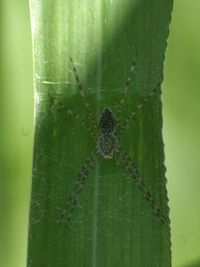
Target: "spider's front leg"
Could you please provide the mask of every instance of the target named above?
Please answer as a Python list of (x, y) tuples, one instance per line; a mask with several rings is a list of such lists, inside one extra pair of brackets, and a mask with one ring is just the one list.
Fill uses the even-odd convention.
[[(136, 59), (134, 59), (131, 66), (128, 77), (126, 81), (125, 85), (122, 92), (123, 92), (120, 99), (118, 104), (117, 105), (117, 109), (116, 118), (118, 118), (118, 121), (123, 109), (124, 108), (127, 96), (128, 90), (131, 84), (132, 76), (135, 70), (136, 63)], [(137, 52), (136, 55), (137, 57)]]
[(70, 61), (72, 65), (72, 69), (75, 77), (76, 83), (77, 83), (80, 95), (83, 101), (89, 117), (91, 120), (93, 124), (93, 126), (95, 130), (98, 129), (98, 124), (96, 120), (96, 118), (93, 112), (89, 102), (88, 102), (86, 98), (84, 89), (80, 81), (80, 80), (77, 70), (73, 61), (71, 57), (70, 56)]
[(120, 124), (122, 125), (118, 125), (118, 136), (122, 136), (124, 134), (130, 123), (131, 119), (133, 119), (140, 110), (144, 107), (146, 103), (148, 103), (153, 96), (157, 93), (159, 93), (160, 87), (162, 82), (162, 78), (156, 85), (152, 91), (146, 96), (141, 99), (141, 100), (135, 108), (134, 110), (129, 112), (126, 117), (123, 123)]
[(69, 223), (70, 219), (71, 219), (72, 215), (77, 203), (81, 193), (85, 185), (86, 180), (93, 166), (97, 156), (98, 153), (95, 149), (94, 153), (93, 151), (82, 166), (80, 170), (76, 181), (68, 198), (66, 202), (66, 204), (61, 215), (60, 222), (63, 223)]
[(121, 161), (128, 172), (133, 179), (133, 181), (136, 185), (143, 195), (145, 199), (149, 204), (155, 214), (159, 217), (160, 221), (164, 224), (169, 223), (169, 219), (164, 215), (153, 198), (147, 187), (143, 181), (138, 170), (135, 165), (134, 162), (127, 152), (121, 149), (119, 149), (118, 153), (118, 157), (120, 161)]
[[(85, 121), (83, 117), (76, 112), (75, 110), (70, 107), (68, 107), (62, 98), (55, 95), (50, 92), (49, 91), (49, 96), (52, 102), (51, 105), (55, 105), (54, 104), (60, 109), (61, 109), (65, 110), (68, 115), (72, 117), (72, 119), (76, 120), (81, 126), (87, 130), (87, 132), (94, 138), (95, 142), (98, 134), (98, 133), (96, 129), (92, 129)], [(52, 110), (52, 106), (51, 109), (51, 113), (53, 113)]]

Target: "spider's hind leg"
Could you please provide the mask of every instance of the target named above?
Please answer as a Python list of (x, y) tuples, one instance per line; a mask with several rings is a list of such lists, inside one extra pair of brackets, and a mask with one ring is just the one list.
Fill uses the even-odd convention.
[(163, 224), (169, 223), (169, 219), (164, 215), (163, 214), (161, 210), (153, 198), (147, 187), (143, 181), (138, 170), (135, 165), (134, 162), (128, 154), (127, 152), (121, 149), (118, 151), (119, 159), (127, 170), (129, 174), (133, 179), (133, 181), (137, 187), (141, 192), (145, 199), (148, 203), (153, 211)]
[(95, 160), (97, 156), (97, 151), (93, 151), (82, 166), (80, 170), (76, 181), (68, 198), (66, 202), (66, 204), (62, 212), (60, 219), (60, 223), (69, 223), (69, 221), (70, 221), (75, 208), (79, 199), (81, 193), (85, 185), (86, 181), (87, 178), (94, 164)]

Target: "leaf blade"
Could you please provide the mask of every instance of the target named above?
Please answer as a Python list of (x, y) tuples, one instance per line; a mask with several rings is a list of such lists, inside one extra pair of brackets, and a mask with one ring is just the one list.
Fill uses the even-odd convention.
[[(118, 0), (114, 6), (112, 2), (100, 1), (88, 5), (88, 1), (83, 1), (83, 10), (77, 0), (72, 3), (63, 1), (58, 7), (53, 1), (43, 2), (31, 1), (33, 11), (32, 20), (38, 23), (33, 36), (35, 50), (35, 84), (39, 100), (36, 109), (36, 123), (31, 212), (30, 219), (29, 257), (28, 266), (67, 266), (171, 266), (169, 225), (162, 225), (156, 217), (124, 168), (111, 161), (99, 159), (87, 180), (68, 228), (60, 227), (58, 222), (67, 198), (70, 193), (82, 164), (96, 145), (87, 133), (55, 103), (49, 97), (49, 92), (56, 92), (65, 102), (67, 107), (73, 108), (91, 125), (75, 82), (69, 58), (72, 57), (92, 108), (98, 118), (105, 105), (115, 110), (115, 102), (119, 99), (136, 51), (138, 52), (136, 70), (133, 76), (134, 84), (131, 85), (125, 109), (122, 118), (135, 107), (140, 99), (152, 90), (154, 85), (162, 79), (162, 69), (170, 16), (171, 2), (162, 0), (161, 4), (155, 0), (151, 4), (146, 1), (139, 1), (132, 4), (130, 0), (121, 5)], [(137, 116), (130, 126), (121, 142), (124, 147), (133, 158), (140, 171), (142, 178), (166, 214), (168, 214), (167, 200), (164, 175), (165, 171), (161, 130), (162, 122), (160, 97), (156, 96)]]

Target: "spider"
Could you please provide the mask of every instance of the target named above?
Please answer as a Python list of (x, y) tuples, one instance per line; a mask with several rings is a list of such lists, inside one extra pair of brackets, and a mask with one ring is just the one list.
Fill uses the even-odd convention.
[(117, 108), (116, 116), (110, 107), (105, 107), (100, 115), (99, 121), (98, 123), (89, 103), (86, 98), (84, 89), (80, 81), (76, 67), (71, 57), (70, 60), (75, 80), (81, 97), (87, 111), (88, 116), (92, 123), (93, 127), (92, 129), (84, 120), (82, 116), (78, 114), (72, 109), (62, 103), (62, 107), (64, 107), (69, 115), (70, 115), (82, 125), (96, 141), (96, 147), (90, 154), (80, 169), (76, 180), (69, 196), (63, 209), (60, 222), (69, 223), (87, 179), (94, 164), (97, 157), (102, 157), (107, 160), (113, 159), (115, 156), (118, 160), (125, 168), (135, 184), (152, 210), (152, 211), (159, 219), (162, 224), (168, 223), (169, 219), (164, 215), (145, 184), (142, 179), (140, 173), (135, 164), (134, 161), (120, 145), (120, 138), (125, 132), (131, 119), (135, 117), (137, 113), (156, 93), (160, 89), (161, 81), (159, 81), (151, 92), (145, 97), (142, 100), (126, 117), (125, 122), (120, 123), (119, 118), (125, 103), (127, 92), (131, 82), (131, 76), (135, 69), (136, 63), (134, 59), (130, 69), (129, 75), (125, 84), (123, 92), (123, 96), (119, 102)]

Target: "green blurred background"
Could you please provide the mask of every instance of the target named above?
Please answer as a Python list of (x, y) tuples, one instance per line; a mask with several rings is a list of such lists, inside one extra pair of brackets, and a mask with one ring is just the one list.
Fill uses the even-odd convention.
[[(200, 22), (200, 0), (175, 0), (165, 67), (165, 80), (162, 87), (163, 91), (164, 135), (168, 183), (167, 185), (170, 202), (172, 234), (173, 267), (200, 267), (200, 192), (199, 165), (200, 151), (200, 128), (199, 124), (200, 108), (200, 93), (198, 89), (200, 82), (200, 36), (199, 32)], [(26, 249), (28, 222), (28, 211), (30, 195), (33, 136), (33, 91), (31, 35), (28, 0), (0, 0), (0, 32), (1, 36), (0, 63), (0, 123), (1, 127), (0, 136), (0, 267), (25, 267), (26, 257)]]

